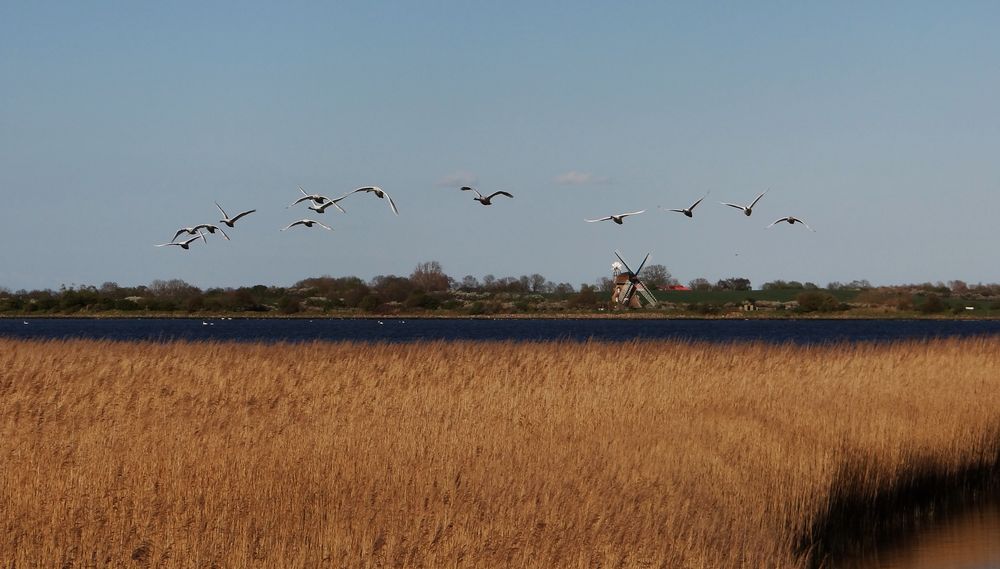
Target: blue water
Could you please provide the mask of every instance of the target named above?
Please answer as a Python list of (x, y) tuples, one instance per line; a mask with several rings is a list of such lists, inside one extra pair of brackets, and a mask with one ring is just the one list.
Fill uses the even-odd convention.
[(283, 341), (344, 340), (375, 342), (402, 342), (422, 340), (565, 340), (584, 341), (588, 340), (677, 339), (712, 342), (761, 341), (776, 343), (818, 344), (845, 341), (854, 342), (1000, 335), (1000, 320), (650, 320), (628, 319), (506, 319), (484, 320), (454, 319), (267, 319), (59, 319), (0, 319), (0, 337), (40, 339), (85, 338), (134, 341), (141, 340)]

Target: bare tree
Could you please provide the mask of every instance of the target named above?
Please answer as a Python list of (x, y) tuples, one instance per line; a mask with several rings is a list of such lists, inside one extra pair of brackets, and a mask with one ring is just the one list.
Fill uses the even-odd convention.
[(662, 289), (679, 283), (664, 265), (660, 264), (654, 264), (647, 266), (641, 270), (639, 276), (647, 285), (656, 289)]
[(446, 291), (449, 289), (451, 280), (444, 272), (440, 264), (436, 261), (428, 261), (430, 262), (419, 263), (409, 277), (411, 282), (418, 288), (422, 289), (427, 292)]

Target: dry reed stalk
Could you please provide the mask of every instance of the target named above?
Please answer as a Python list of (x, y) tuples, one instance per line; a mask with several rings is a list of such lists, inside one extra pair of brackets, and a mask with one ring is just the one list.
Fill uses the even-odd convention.
[(331, 343), (284, 345), (0, 340), (0, 559), (10, 566), (314, 567), (803, 567), (809, 561), (801, 543), (845, 489), (843, 472), (851, 472), (849, 492), (876, 496), (907, 480), (917, 466), (945, 473), (996, 460), (1000, 419), (1000, 339), (976, 339), (825, 347), (690, 344), (674, 342), (586, 343), (422, 343), (398, 345)]

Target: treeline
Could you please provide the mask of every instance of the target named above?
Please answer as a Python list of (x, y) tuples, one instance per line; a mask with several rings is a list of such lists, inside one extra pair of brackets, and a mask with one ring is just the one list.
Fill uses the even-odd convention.
[[(537, 273), (518, 277), (471, 276), (456, 279), (446, 274), (438, 262), (419, 263), (409, 276), (379, 275), (367, 281), (355, 276), (306, 278), (289, 287), (259, 285), (233, 288), (199, 288), (180, 279), (156, 280), (147, 285), (128, 287), (110, 281), (98, 286), (63, 286), (56, 290), (11, 291), (0, 287), (0, 314), (65, 314), (110, 312), (145, 313), (271, 313), (291, 315), (302, 312), (360, 312), (375, 313), (447, 311), (469, 314), (482, 314), (576, 310), (595, 310), (608, 307), (615, 281), (605, 276), (590, 284), (556, 283)], [(966, 310), (968, 302), (978, 302), (977, 307), (1000, 311), (1000, 284), (970, 284), (958, 281), (875, 287), (866, 280), (828, 283), (825, 289), (811, 282), (775, 280), (764, 283), (755, 295), (749, 279), (734, 276), (712, 282), (703, 278), (693, 279), (683, 288), (663, 265), (649, 265), (640, 275), (651, 290), (670, 291), (658, 293), (662, 309), (711, 314), (741, 309), (790, 310), (801, 312), (829, 312), (873, 307), (930, 313)]]
[(126, 312), (236, 312), (293, 314), (308, 310), (328, 312), (339, 310), (374, 312), (389, 312), (403, 310), (459, 310), (473, 314), (526, 310), (552, 310), (570, 308), (597, 308), (607, 299), (598, 296), (596, 286), (584, 284), (578, 288), (568, 282), (556, 283), (538, 274), (515, 277), (484, 276), (480, 279), (471, 275), (458, 280), (446, 275), (438, 262), (420, 263), (409, 276), (381, 275), (367, 281), (355, 276), (337, 277), (327, 276), (308, 278), (287, 287), (258, 285), (245, 287), (201, 289), (180, 279), (156, 280), (147, 285), (129, 287), (107, 282), (99, 286), (63, 286), (56, 290), (12, 291), (0, 288), (0, 313), (62, 313), (121, 311)]

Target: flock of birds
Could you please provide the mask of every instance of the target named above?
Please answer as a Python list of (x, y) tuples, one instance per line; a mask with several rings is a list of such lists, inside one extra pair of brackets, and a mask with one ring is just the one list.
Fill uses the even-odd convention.
[[(301, 196), (285, 208), (287, 209), (305, 202), (309, 202), (308, 209), (322, 215), (330, 206), (334, 207), (342, 213), (347, 212), (339, 203), (354, 194), (371, 194), (380, 199), (385, 199), (394, 215), (399, 215), (398, 207), (388, 193), (378, 186), (366, 186), (355, 189), (336, 198), (332, 198), (319, 194), (309, 194), (299, 185)], [(226, 240), (230, 240), (229, 235), (219, 226), (209, 223), (203, 223), (178, 229), (170, 242), (154, 245), (158, 247), (176, 246), (187, 251), (191, 244), (199, 239), (207, 243), (207, 238), (202, 229), (213, 235), (218, 231)], [(492, 200), (498, 196), (513, 198), (511, 193), (504, 191), (497, 191), (485, 196), (473, 187), (463, 186), (460, 191), (472, 191), (475, 195), (474, 200), (485, 206), (492, 205)], [(218, 202), (214, 202), (224, 218), (218, 222), (232, 229), (238, 220), (257, 211), (256, 209), (247, 210), (231, 217)], [(297, 226), (309, 228), (316, 226), (332, 231), (332, 227), (313, 219), (304, 218), (291, 222), (279, 231), (285, 231)], [(646, 209), (630, 212), (609, 215), (595, 219), (585, 219), (586, 222), (612, 221), (620, 226), (626, 217), (644, 213)], [(748, 205), (720, 202), (720, 204), (741, 210), (747, 216), (751, 216), (754, 208), (767, 191), (761, 193)], [(783, 222), (793, 225), (797, 223), (801, 224), (811, 231), (815, 231), (801, 219), (793, 216), (786, 216), (773, 221), (767, 228)], [(695, 208), (709, 195), (707, 194), (687, 208), (669, 209), (665, 211), (681, 213), (687, 217), (693, 218)], [(190, 236), (183, 240), (177, 241), (183, 235)]]
[[(302, 196), (290, 204), (287, 209), (304, 202), (309, 202), (308, 209), (320, 214), (324, 214), (331, 205), (343, 213), (347, 212), (338, 203), (351, 195), (359, 193), (370, 193), (381, 199), (385, 199), (394, 213), (398, 216), (398, 210), (394, 201), (384, 190), (376, 186), (369, 186), (358, 188), (337, 198), (331, 198), (318, 194), (309, 194), (299, 185)], [(170, 242), (154, 245), (159, 247), (177, 246), (187, 251), (191, 244), (199, 239), (207, 243), (207, 239), (202, 230), (206, 230), (210, 234), (215, 234), (217, 230), (226, 240), (230, 239), (227, 233), (218, 226), (208, 223), (203, 223), (192, 226), (179, 228)], [(235, 223), (242, 218), (257, 211), (256, 209), (246, 210), (234, 216), (230, 217), (218, 202), (214, 203), (224, 217), (219, 222), (231, 228), (235, 228)], [(309, 228), (316, 226), (332, 231), (332, 227), (315, 220), (307, 218), (303, 218), (292, 222), (280, 230), (284, 231), (297, 226), (301, 226)], [(181, 241), (176, 240), (184, 234), (192, 236)]]
[[(622, 225), (625, 217), (644, 213), (646, 209), (632, 212), (611, 215), (595, 219), (584, 219), (588, 222), (612, 221), (617, 224)], [(749, 205), (745, 205), (725, 202), (720, 202), (720, 204), (741, 210), (747, 216), (751, 216), (756, 205), (767, 192), (766, 191), (759, 194)], [(765, 228), (770, 228), (779, 223), (785, 222), (791, 225), (798, 223), (801, 224), (811, 231), (815, 231), (807, 224), (799, 218), (792, 216), (786, 216), (775, 220)], [(695, 202), (688, 208), (672, 209), (668, 209), (665, 211), (681, 213), (689, 218), (693, 218), (695, 209), (707, 196), (707, 194)]]

